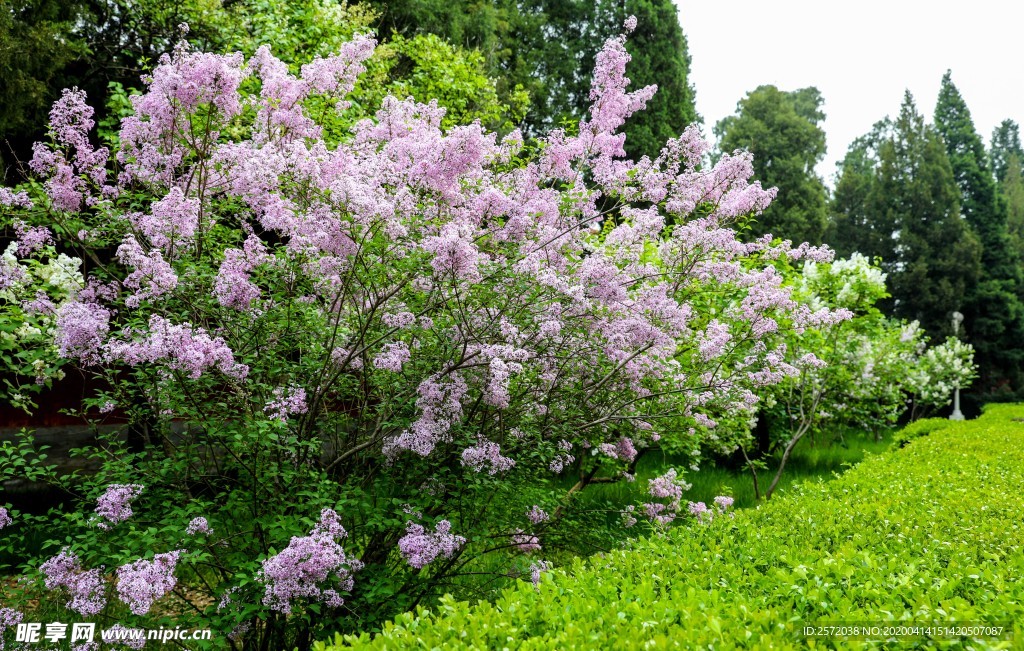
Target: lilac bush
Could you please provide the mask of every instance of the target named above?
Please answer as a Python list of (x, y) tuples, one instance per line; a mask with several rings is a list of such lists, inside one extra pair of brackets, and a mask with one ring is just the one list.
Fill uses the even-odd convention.
[[(461, 576), (516, 574), (538, 580), (548, 561), (529, 558), (580, 532), (578, 494), (592, 484), (631, 479), (637, 460), (655, 445), (699, 446), (715, 415), (752, 408), (761, 389), (800, 373), (777, 338), (782, 332), (815, 330), (848, 318), (845, 313), (800, 302), (772, 261), (831, 260), (831, 251), (764, 238), (741, 243), (731, 225), (766, 208), (775, 193), (754, 182), (748, 154), (727, 155), (709, 166), (707, 142), (690, 126), (654, 159), (626, 160), (620, 127), (657, 89), (627, 90), (625, 37), (611, 38), (597, 57), (589, 114), (573, 129), (557, 129), (529, 143), (516, 130), (500, 138), (477, 123), (442, 129), (443, 108), (391, 97), (337, 143), (324, 139), (323, 110), (340, 112), (375, 42), (360, 35), (334, 55), (307, 63), (296, 76), (264, 46), (251, 57), (203, 53), (181, 46), (158, 62), (121, 126), (116, 152), (92, 145), (93, 113), (81, 92), (70, 90), (53, 107), (49, 142), (37, 144), (31, 166), (42, 183), (35, 197), (6, 200), (3, 216), (26, 223), (13, 258), (45, 255), (36, 245), (51, 237), (83, 260), (86, 276), (54, 313), (54, 343), (62, 356), (101, 381), (83, 416), (99, 424), (117, 407), (130, 423), (88, 454), (99, 470), (81, 481), (95, 494), (105, 490), (96, 513), (104, 526), (117, 524), (118, 545), (103, 528), (75, 534), (91, 566), (115, 566), (118, 595), (139, 618), (170, 592), (187, 604), (196, 626), (232, 632), (232, 643), (245, 648), (307, 648), (317, 633), (365, 628), (451, 588)], [(684, 482), (675, 474), (652, 481), (646, 518), (667, 525), (681, 509)], [(47, 583), (94, 595), (79, 565), (65, 563), (64, 578)]]

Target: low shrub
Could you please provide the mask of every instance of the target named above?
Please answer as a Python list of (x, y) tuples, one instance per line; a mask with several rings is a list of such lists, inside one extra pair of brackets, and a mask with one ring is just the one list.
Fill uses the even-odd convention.
[(917, 438), (929, 435), (937, 431), (947, 428), (955, 422), (946, 418), (937, 417), (921, 419), (910, 423), (898, 432), (894, 437), (894, 444), (899, 447), (904, 447), (911, 441)]
[[(832, 483), (808, 484), (760, 508), (673, 530), (662, 536), (637, 542), (632, 549), (577, 562), (571, 569), (546, 572), (537, 587), (525, 582), (503, 592), (494, 603), (471, 604), (447, 598), (435, 609), (402, 615), (376, 635), (346, 636), (316, 647), (322, 651), (346, 648), (523, 648), (782, 648), (807, 644), (802, 627), (818, 623), (842, 624), (878, 622), (927, 624), (969, 622), (1007, 625), (1019, 640), (1024, 619), (1024, 529), (1019, 518), (1024, 504), (1024, 426), (1015, 420), (1024, 416), (1024, 407), (999, 405), (977, 420), (939, 429), (901, 449), (870, 458)], [(939, 647), (1010, 648), (1009, 632), (1000, 639), (942, 641)], [(855, 641), (822, 637), (821, 645), (847, 647)], [(935, 640), (904, 638), (900, 643), (932, 647)], [(886, 644), (878, 640), (858, 642), (868, 646)]]

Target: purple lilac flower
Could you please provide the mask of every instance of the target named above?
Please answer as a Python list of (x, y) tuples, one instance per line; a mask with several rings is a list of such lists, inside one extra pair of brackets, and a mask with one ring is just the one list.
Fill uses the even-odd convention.
[(117, 587), (120, 598), (135, 615), (142, 615), (148, 613), (154, 602), (172, 590), (176, 584), (174, 573), (178, 559), (185, 550), (174, 551), (155, 555), (152, 560), (141, 559), (117, 569), (118, 583)]
[(531, 523), (535, 525), (546, 521), (550, 519), (549, 513), (547, 513), (537, 505), (533, 505), (531, 509), (525, 514)]
[(7, 188), (0, 188), (0, 206), (9, 206), (27, 208), (29, 209), (33, 207), (33, 203), (25, 191), (15, 192)]
[(635, 505), (628, 505), (625, 510), (621, 511), (620, 514), (621, 520), (624, 528), (630, 528), (636, 524), (638, 519), (634, 516), (635, 510)]
[(106, 491), (97, 501), (96, 513), (107, 522), (98, 521), (96, 525), (102, 529), (109, 529), (111, 525), (119, 523), (132, 517), (131, 501), (138, 497), (145, 488), (141, 485), (135, 484), (127, 485), (113, 484), (108, 486)]
[(8, 509), (4, 507), (0, 507), (0, 529), (12, 524), (13, 520), (9, 513)]
[(119, 262), (133, 270), (123, 281), (124, 286), (137, 290), (124, 301), (128, 307), (137, 308), (143, 300), (158, 297), (174, 290), (178, 283), (178, 277), (159, 249), (154, 249), (148, 252), (144, 250), (133, 235), (127, 235), (115, 254)]
[(225, 249), (224, 254), (225, 258), (218, 272), (214, 290), (220, 304), (242, 311), (249, 310), (260, 295), (260, 288), (252, 282), (249, 274), (260, 265), (269, 262), (272, 258), (267, 252), (265, 244), (255, 235), (249, 235), (243, 245), (243, 249)]
[(670, 469), (666, 474), (653, 479), (649, 480), (649, 491), (650, 495), (656, 498), (668, 498), (674, 501), (680, 500), (684, 489), (679, 480), (676, 469)]
[(177, 244), (181, 246), (190, 243), (195, 234), (199, 224), (200, 202), (193, 198), (187, 198), (179, 187), (172, 187), (166, 196), (151, 205), (151, 215), (139, 215), (135, 221), (137, 227), (155, 247), (170, 255), (172, 245)]
[(163, 362), (170, 369), (184, 371), (191, 379), (198, 379), (207, 369), (216, 368), (229, 377), (243, 380), (248, 374), (248, 366), (234, 362), (233, 353), (221, 337), (211, 337), (201, 328), (194, 328), (188, 323), (178, 325), (154, 314), (149, 321), (149, 336), (141, 341), (111, 342), (104, 347), (108, 361), (119, 360), (136, 367), (141, 364)]
[(98, 304), (69, 301), (58, 310), (56, 324), (57, 333), (56, 341), (61, 356), (70, 359), (78, 359), (87, 364), (95, 364), (101, 361), (101, 351), (109, 330), (110, 312)]
[(45, 245), (53, 242), (52, 234), (50, 230), (44, 227), (30, 227), (24, 222), (20, 220), (15, 220), (14, 225), (15, 231), (17, 235), (18, 247), (17, 251), (18, 255), (23, 257), (41, 248)]
[(307, 412), (308, 408), (306, 402), (306, 393), (304, 389), (299, 387), (276, 387), (273, 392), (274, 399), (265, 407), (265, 411), (269, 414), (272, 419), (286, 421), (290, 414), (303, 414)]
[(407, 534), (400, 539), (398, 545), (400, 551), (410, 565), (417, 569), (421, 569), (440, 556), (451, 558), (455, 553), (466, 541), (464, 537), (451, 534), (451, 523), (446, 520), (442, 520), (435, 524), (435, 533), (426, 533), (423, 526), (409, 522), (407, 528)]
[(467, 448), (462, 452), (461, 459), (462, 465), (468, 467), (477, 472), (487, 470), (488, 474), (492, 475), (509, 470), (515, 465), (515, 460), (500, 455), (500, 446), (496, 443), (486, 440), (480, 440), (477, 445)]
[(0, 651), (4, 650), (4, 634), (6, 629), (15, 627), (22, 622), (24, 615), (20, 612), (10, 608), (4, 607), (0, 609)]
[(65, 606), (83, 615), (94, 615), (100, 612), (107, 602), (103, 594), (104, 586), (99, 569), (83, 570), (79, 558), (66, 548), (57, 555), (49, 559), (40, 566), (46, 588), (51, 590), (63, 587), (69, 591), (71, 599)]
[(725, 512), (732, 506), (734, 502), (734, 498), (727, 496), (718, 496), (714, 498), (714, 502), (721, 512)]
[(191, 536), (194, 536), (200, 534), (211, 535), (213, 532), (208, 523), (207, 519), (204, 517), (197, 517), (190, 521), (186, 528), (186, 533)]
[(404, 364), (410, 360), (411, 356), (409, 348), (407, 344), (403, 342), (392, 342), (385, 345), (380, 353), (374, 358), (373, 363), (376, 368), (396, 372), (400, 372)]
[(516, 529), (514, 533), (510, 537), (511, 543), (521, 551), (527, 553), (540, 550), (541, 546), (538, 537), (534, 535), (526, 533), (521, 529)]
[(701, 523), (710, 522), (714, 515), (714, 511), (710, 510), (704, 502), (688, 502), (688, 509), (691, 515), (695, 516)]
[(634, 461), (637, 455), (637, 451), (631, 439), (627, 437), (622, 437), (616, 444), (616, 457), (624, 461), (629, 462)]
[(451, 427), (462, 417), (462, 400), (469, 390), (468, 383), (456, 372), (443, 377), (432, 376), (419, 384), (416, 406), (420, 411), (420, 417), (411, 424), (409, 428), (397, 436), (386, 440), (382, 450), (388, 458), (393, 460), (401, 450), (408, 450), (424, 456), (429, 455), (438, 441), (449, 441)]
[(51, 316), (55, 314), (56, 310), (56, 306), (46, 293), (42, 291), (37, 291), (34, 298), (31, 300), (22, 301), (22, 309), (29, 314), (41, 314)]
[[(287, 614), (291, 612), (293, 600), (301, 598), (315, 598), (333, 607), (340, 606), (343, 601), (337, 590), (350, 591), (354, 584), (353, 573), (362, 569), (362, 562), (347, 556), (337, 541), (347, 535), (336, 512), (329, 509), (323, 509), (319, 523), (312, 529), (309, 536), (292, 538), (287, 548), (276, 555), (264, 561), (258, 580), (266, 585), (262, 603), (274, 610)], [(334, 587), (321, 588), (321, 584), (329, 581)]]

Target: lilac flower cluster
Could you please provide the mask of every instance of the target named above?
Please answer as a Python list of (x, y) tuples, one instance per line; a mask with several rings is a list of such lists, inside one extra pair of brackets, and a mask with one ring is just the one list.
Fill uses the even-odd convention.
[(235, 362), (232, 352), (221, 337), (212, 338), (201, 328), (194, 328), (189, 324), (173, 324), (160, 316), (150, 316), (148, 337), (135, 341), (109, 341), (104, 348), (107, 361), (120, 360), (132, 366), (161, 363), (173, 370), (182, 370), (189, 378), (198, 379), (208, 368), (216, 368), (226, 375), (238, 379), (244, 379), (248, 373), (248, 367)]
[(403, 365), (411, 359), (411, 355), (408, 345), (404, 342), (399, 341), (385, 344), (381, 352), (374, 358), (373, 363), (376, 368), (394, 372), (401, 372)]
[(137, 498), (142, 492), (144, 488), (142, 485), (134, 484), (127, 485), (113, 484), (108, 486), (103, 495), (98, 498), (95, 512), (103, 520), (97, 520), (97, 526), (102, 529), (108, 529), (112, 526), (132, 517), (133, 513), (131, 506), (131, 501)]
[(506, 471), (515, 466), (515, 460), (500, 455), (500, 446), (492, 441), (481, 439), (476, 445), (464, 449), (461, 456), (462, 465), (470, 468), (476, 472), (481, 472), (485, 470), (491, 475)]
[(124, 286), (138, 290), (126, 299), (125, 304), (129, 307), (138, 307), (143, 300), (155, 298), (171, 292), (177, 287), (178, 278), (170, 264), (164, 260), (162, 252), (156, 249), (146, 252), (133, 235), (127, 235), (115, 254), (117, 260), (133, 270), (123, 281)]
[(206, 517), (196, 517), (190, 521), (186, 528), (186, 534), (192, 536), (201, 534), (206, 535), (210, 535), (214, 532), (210, 527)]
[(84, 570), (77, 555), (65, 548), (57, 555), (49, 559), (40, 566), (46, 588), (51, 590), (63, 587), (69, 591), (71, 599), (66, 605), (70, 609), (84, 615), (95, 615), (105, 607), (104, 585), (100, 569)]
[(149, 215), (134, 215), (133, 224), (148, 239), (152, 246), (162, 251), (169, 258), (173, 256), (175, 247), (179, 248), (186, 247), (190, 244), (199, 226), (200, 203), (198, 199), (186, 197), (182, 189), (173, 186), (163, 198), (153, 203)]
[(6, 630), (10, 628), (14, 628), (23, 621), (24, 615), (20, 612), (10, 608), (4, 607), (0, 607), (0, 651), (3, 651), (5, 634)]
[(249, 235), (245, 241), (242, 249), (225, 249), (224, 258), (215, 281), (214, 292), (220, 305), (242, 311), (249, 311), (260, 295), (260, 289), (251, 281), (250, 274), (257, 267), (270, 261), (270, 257), (266, 251), (266, 246), (255, 235)]
[(688, 510), (690, 514), (697, 518), (698, 521), (703, 523), (708, 522), (713, 518), (713, 513), (704, 502), (688, 502)]
[(727, 496), (718, 496), (713, 499), (715, 504), (718, 508), (720, 512), (726, 512), (734, 503), (734, 498)]
[(7, 508), (3, 507), (0, 507), (0, 530), (12, 524), (13, 520)]
[(47, 228), (43, 227), (30, 227), (24, 222), (20, 220), (15, 220), (14, 225), (18, 243), (17, 252), (18, 255), (24, 257), (48, 244), (54, 243), (51, 231)]
[(462, 399), (468, 392), (469, 386), (459, 373), (453, 372), (444, 377), (433, 376), (420, 383), (416, 405), (420, 411), (420, 417), (411, 424), (409, 428), (386, 442), (382, 450), (387, 457), (394, 458), (401, 450), (408, 450), (423, 456), (429, 455), (437, 443), (448, 440), (450, 427), (462, 416)]
[(77, 89), (65, 89), (61, 97), (53, 106), (50, 113), (50, 131), (56, 150), (37, 142), (33, 148), (33, 157), (29, 164), (33, 172), (47, 178), (45, 189), (54, 209), (71, 212), (79, 210), (88, 198), (91, 204), (94, 200), (85, 179), (91, 180), (99, 188), (103, 196), (109, 196), (116, 193), (116, 188), (105, 185), (108, 154), (107, 148), (93, 149), (87, 133), (94, 127), (93, 109), (86, 104), (84, 92)]
[[(263, 604), (281, 613), (291, 613), (294, 599), (316, 599), (332, 607), (339, 607), (344, 602), (339, 592), (350, 592), (354, 584), (353, 574), (362, 568), (362, 563), (356, 559), (347, 557), (343, 549), (337, 541), (347, 536), (336, 512), (330, 509), (323, 509), (320, 520), (308, 536), (292, 538), (288, 546), (278, 554), (263, 561), (262, 568), (257, 579), (265, 585)], [(323, 587), (329, 581), (331, 587)]]
[(565, 439), (559, 441), (558, 446), (559, 451), (549, 464), (549, 469), (552, 473), (557, 474), (561, 473), (564, 468), (570, 465), (575, 461), (575, 457), (569, 453), (573, 448), (573, 444)]
[(524, 532), (522, 529), (516, 529), (510, 537), (511, 544), (524, 553), (529, 553), (535, 551), (539, 551), (541, 548), (539, 538), (535, 535)]
[(704, 502), (688, 502), (688, 511), (693, 516), (702, 524), (706, 524), (712, 521), (716, 514), (725, 514), (732, 506), (734, 502), (734, 498), (727, 496), (716, 496), (713, 501), (716, 509), (709, 508)]
[(537, 505), (533, 505), (531, 509), (527, 511), (526, 515), (530, 522), (535, 525), (542, 523), (550, 519), (550, 515), (547, 513)]
[(95, 303), (87, 303), (76, 301), (68, 301), (61, 306), (57, 313), (56, 325), (57, 335), (56, 340), (60, 355), (65, 358), (77, 359), (86, 364), (99, 364), (102, 360), (102, 349), (110, 328), (109, 324), (110, 314), (109, 310)]
[(423, 526), (411, 522), (407, 523), (407, 533), (399, 540), (398, 547), (401, 554), (411, 566), (417, 569), (421, 569), (439, 557), (451, 558), (466, 541), (464, 537), (451, 534), (451, 522), (445, 520), (437, 521), (434, 533), (427, 533)]
[(273, 400), (264, 408), (273, 420), (287, 421), (289, 414), (304, 414), (309, 410), (306, 401), (306, 391), (300, 387), (276, 387), (273, 391)]
[(668, 504), (656, 502), (643, 504), (644, 514), (650, 521), (665, 525), (671, 523), (675, 518), (681, 507), (682, 493), (691, 487), (679, 477), (677, 471), (673, 468), (661, 476), (649, 480), (648, 492), (653, 498), (668, 500)]
[(34, 205), (27, 193), (23, 191), (16, 192), (8, 188), (0, 188), (0, 206), (15, 207), (31, 209)]
[(155, 555), (152, 560), (142, 559), (118, 568), (116, 572), (118, 580), (117, 589), (121, 600), (135, 615), (145, 615), (155, 602), (173, 589), (177, 582), (174, 572), (178, 561), (184, 550), (174, 551)]

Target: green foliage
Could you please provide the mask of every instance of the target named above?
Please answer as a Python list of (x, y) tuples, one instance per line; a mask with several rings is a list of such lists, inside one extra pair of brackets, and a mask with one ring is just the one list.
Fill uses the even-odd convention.
[(797, 242), (808, 241), (817, 245), (822, 241), (827, 221), (827, 192), (821, 179), (813, 169), (824, 157), (826, 150), (825, 132), (820, 125), (826, 117), (822, 111), (823, 98), (817, 88), (811, 87), (789, 92), (767, 85), (758, 87), (738, 103), (736, 114), (720, 120), (714, 130), (719, 139), (719, 150), (726, 153), (741, 149), (751, 152), (754, 157), (755, 178), (765, 187), (777, 187), (780, 191), (770, 207), (756, 221), (750, 234), (755, 236), (767, 233)]
[[(551, 572), (537, 589), (525, 583), (503, 592), (496, 602), (472, 605), (447, 598), (435, 609), (405, 614), (383, 628), (382, 634), (344, 637), (317, 649), (472, 648), (546, 649), (551, 648), (787, 648), (807, 645), (801, 628), (815, 623), (927, 623), (980, 622), (1010, 627), (1001, 639), (901, 639), (911, 647), (1010, 648), (1009, 636), (1020, 637), (1024, 618), (1024, 531), (1018, 518), (1024, 502), (1019, 486), (1024, 480), (1024, 431), (1015, 419), (1024, 415), (1021, 405), (991, 407), (980, 420), (950, 425), (899, 450), (872, 457), (830, 484), (812, 484), (756, 510), (743, 510), (732, 520), (720, 517), (707, 526), (694, 524), (635, 544), (632, 548)], [(818, 640), (823, 648), (890, 648), (891, 641), (832, 638)]]
[[(989, 158), (994, 175), (999, 183), (1004, 182), (1009, 172), (1014, 169), (1019, 170), (1024, 158), (1024, 149), (1021, 144), (1019, 129), (1019, 125), (1012, 120), (1007, 119), (994, 129), (992, 136)], [(1015, 156), (1015, 160), (1010, 159)]]
[(77, 5), (59, 0), (1, 0), (0, 5), (0, 77), (0, 134), (12, 135), (36, 128), (43, 124), (53, 96), (54, 85), (60, 81), (60, 73), (64, 66), (77, 56), (84, 53), (82, 44), (62, 38), (61, 35), (69, 31), (78, 15)]
[(857, 251), (871, 257), (880, 257), (882, 266), (889, 276), (892, 299), (882, 307), (897, 317), (918, 321), (933, 336), (951, 334), (950, 313), (963, 309), (971, 289), (979, 280), (981, 247), (976, 236), (960, 215), (960, 191), (956, 183), (943, 140), (933, 127), (925, 124), (908, 91), (897, 120), (879, 122), (871, 133), (855, 142), (843, 165), (833, 206), (836, 217), (828, 240), (841, 256)]
[(977, 350), (983, 388), (988, 390), (1001, 385), (1020, 385), (1024, 357), (1024, 306), (1019, 299), (1023, 280), (1020, 269), (1020, 259), (1009, 238), (1005, 205), (999, 200), (996, 185), (982, 140), (976, 131), (967, 106), (947, 71), (943, 78), (935, 113), (935, 124), (945, 143), (954, 177), (960, 190), (962, 214), (982, 244), (982, 272), (977, 284), (969, 288), (964, 303), (965, 327), (968, 338)]
[(354, 100), (358, 105), (370, 107), (379, 106), (383, 97), (389, 94), (402, 99), (410, 96), (423, 103), (433, 100), (447, 109), (442, 125), (446, 128), (478, 120), (489, 129), (507, 132), (521, 122), (529, 104), (529, 97), (522, 88), (517, 88), (506, 98), (500, 98), (495, 82), (486, 75), (484, 56), (478, 50), (466, 50), (452, 44), (433, 34), (420, 34), (407, 38), (398, 34), (378, 49), (370, 63), (368, 75), (362, 79), (354, 91)]

